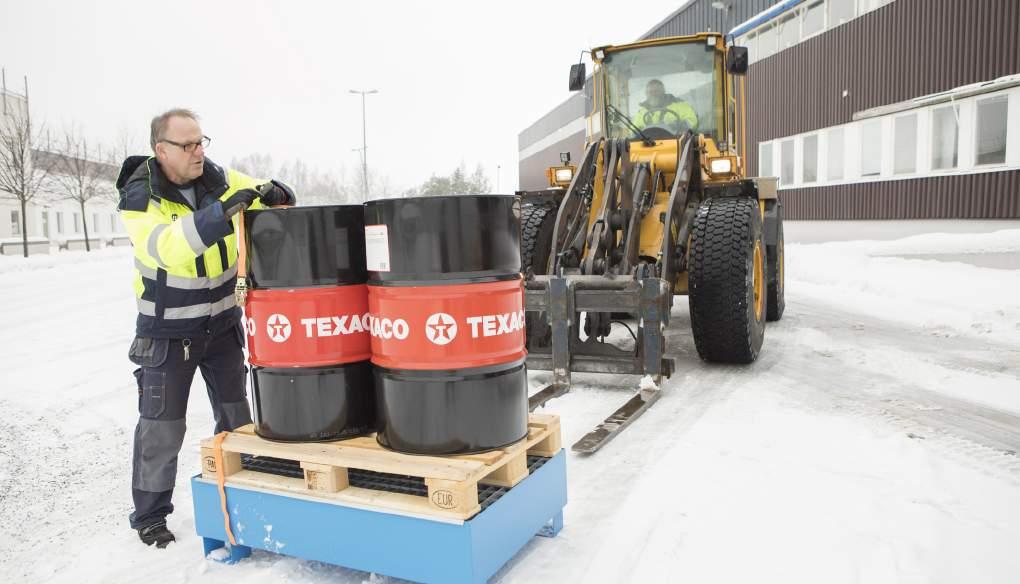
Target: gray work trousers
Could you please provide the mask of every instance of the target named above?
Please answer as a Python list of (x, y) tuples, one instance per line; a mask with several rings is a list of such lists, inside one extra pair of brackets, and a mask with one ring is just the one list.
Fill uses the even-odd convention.
[(234, 326), (214, 336), (199, 336), (189, 339), (157, 339), (135, 337), (128, 358), (140, 367), (133, 372), (137, 380), (139, 417), (134, 436), (132, 491), (135, 509), (129, 518), (132, 529), (138, 529), (162, 521), (174, 510), (171, 500), (176, 477), (178, 456), (186, 430), (185, 418), (191, 385), (196, 369), (200, 370), (205, 381), (215, 420), (215, 432), (228, 431), (252, 422), (246, 394), (246, 369), (242, 350), (244, 337), (239, 327)]

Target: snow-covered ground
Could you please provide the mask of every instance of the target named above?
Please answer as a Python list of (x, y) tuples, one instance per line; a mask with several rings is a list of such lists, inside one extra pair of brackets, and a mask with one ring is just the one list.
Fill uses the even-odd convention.
[[(1020, 582), (1020, 312), (1020, 271), (943, 259), (989, 255), (1020, 256), (1020, 228), (995, 232), (930, 234), (890, 240), (787, 245), (787, 311), (783, 320), (768, 327), (762, 357), (750, 368), (701, 364), (693, 350), (686, 302), (678, 301), (667, 336), (679, 372), (665, 384), (662, 400), (595, 456), (568, 458), (569, 498), (563, 532), (555, 539), (536, 538), (497, 575), (502, 582), (960, 582)], [(199, 469), (198, 443), (214, 426), (199, 378), (192, 396), (176, 494), (177, 509), (168, 522), (179, 538), (167, 551), (144, 547), (126, 524), (130, 506), (130, 442), (138, 405), (127, 352), (133, 328), (129, 249), (34, 258), (0, 258), (0, 373), (0, 571), (5, 582), (134, 583), (270, 582), (384, 582), (380, 576), (258, 552), (242, 564), (227, 566), (205, 560), (194, 527), (187, 478)], [(548, 411), (562, 415), (565, 444), (571, 444), (625, 400), (638, 379), (576, 375), (574, 391), (549, 403)], [(532, 372), (531, 385), (538, 388), (549, 374)]]

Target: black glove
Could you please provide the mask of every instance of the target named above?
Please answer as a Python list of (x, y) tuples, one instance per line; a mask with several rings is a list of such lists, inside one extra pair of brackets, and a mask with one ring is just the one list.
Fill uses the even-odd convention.
[(296, 202), (293, 194), (286, 185), (274, 180), (269, 183), (262, 185), (259, 189), (261, 193), (260, 200), (265, 207), (271, 207), (281, 205), (292, 205)]
[(247, 209), (252, 203), (256, 199), (260, 197), (260, 193), (253, 189), (244, 189), (235, 193), (227, 199), (222, 202), (225, 220), (228, 220), (242, 209)]

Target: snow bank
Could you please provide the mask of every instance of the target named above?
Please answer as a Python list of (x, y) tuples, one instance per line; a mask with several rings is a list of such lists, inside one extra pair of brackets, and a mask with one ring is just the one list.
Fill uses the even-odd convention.
[(76, 264), (115, 261), (120, 261), (126, 257), (129, 263), (132, 256), (132, 249), (129, 245), (121, 247), (110, 247), (95, 249), (90, 252), (80, 251), (64, 251), (47, 254), (30, 255), (27, 259), (20, 255), (14, 255), (0, 256), (0, 274), (35, 271)]
[(928, 234), (892, 241), (838, 242), (819, 244), (792, 244), (786, 247), (787, 302), (796, 302), (797, 296), (806, 296), (832, 305), (840, 309), (952, 334), (978, 335), (1013, 343), (1020, 341), (1020, 270), (999, 270), (982, 268), (962, 263), (888, 256), (896, 254), (986, 253), (1020, 253), (1020, 230), (1006, 230), (987, 234)]

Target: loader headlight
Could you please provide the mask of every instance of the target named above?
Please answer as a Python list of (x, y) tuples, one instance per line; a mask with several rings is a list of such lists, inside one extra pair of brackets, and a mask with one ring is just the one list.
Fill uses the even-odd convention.
[(555, 178), (556, 182), (570, 182), (572, 179), (572, 175), (573, 171), (569, 168), (564, 168), (555, 170)]
[(728, 158), (720, 158), (718, 159), (714, 159), (710, 161), (710, 172), (717, 175), (728, 174), (732, 173), (732, 161)]

